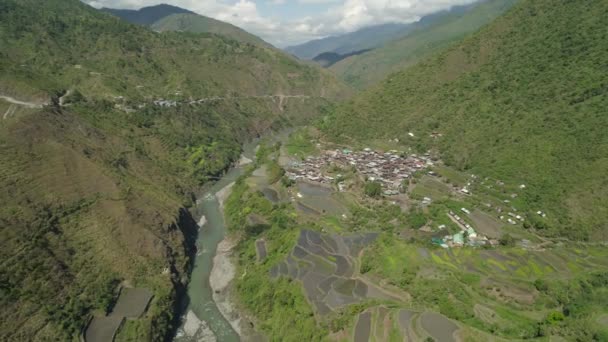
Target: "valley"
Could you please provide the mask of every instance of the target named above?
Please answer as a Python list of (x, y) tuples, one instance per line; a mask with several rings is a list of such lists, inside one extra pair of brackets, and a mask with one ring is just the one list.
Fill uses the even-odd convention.
[[(269, 19), (258, 14), (271, 8), (322, 7), (315, 4), (237, 2), (212, 8), (205, 2), (186, 9), (164, 4), (136, 9), (122, 1), (38, 0), (0, 0), (0, 267), (0, 341), (172, 342), (273, 341), (608, 341), (608, 118), (607, 114), (608, 5), (605, 1), (499, 0), (414, 2), (402, 8), (365, 6), (347, 12), (350, 2), (338, 3), (326, 15)], [(307, 36), (316, 39), (280, 50), (268, 42), (297, 40)], [(330, 21), (342, 10), (350, 14), (330, 28)], [(261, 37), (231, 23), (254, 29)]]

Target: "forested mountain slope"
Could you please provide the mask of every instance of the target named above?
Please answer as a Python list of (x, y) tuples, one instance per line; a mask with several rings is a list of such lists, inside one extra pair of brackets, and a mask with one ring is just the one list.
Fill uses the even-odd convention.
[(143, 25), (150, 25), (165, 17), (175, 14), (194, 14), (193, 12), (179, 7), (165, 4), (161, 4), (155, 6), (145, 7), (138, 10), (121, 9), (103, 8), (101, 10), (119, 17), (131, 23)]
[(424, 58), (444, 49), (489, 23), (509, 9), (518, 0), (489, 0), (466, 6), (460, 6), (448, 11), (439, 13), (423, 21), (402, 37), (391, 41), (373, 50), (346, 58), (331, 66), (331, 70), (347, 83), (359, 89), (364, 89), (384, 79), (391, 73), (412, 65)]
[(435, 147), (440, 151), (445, 162), (455, 167), (482, 175), (526, 185), (525, 197), (518, 199), (525, 211), (547, 210), (550, 223), (534, 227), (545, 234), (582, 239), (607, 239), (608, 229), (608, 141), (607, 126), (608, 88), (605, 76), (608, 72), (608, 1), (524, 0), (490, 25), (444, 52), (402, 72), (394, 74), (378, 86), (338, 109), (323, 124), (327, 134), (347, 140), (395, 138), (420, 150)]
[(153, 30), (160, 31), (183, 31), (197, 33), (203, 33), (207, 32), (225, 36), (240, 42), (255, 44), (262, 46), (270, 47), (270, 45), (258, 37), (242, 29), (231, 24), (196, 14), (174, 14), (165, 17), (155, 22), (150, 26)]
[(166, 340), (177, 322), (177, 302), (184, 294), (197, 226), (187, 207), (193, 202), (193, 191), (212, 176), (217, 175), (240, 156), (240, 143), (269, 129), (314, 116), (332, 99), (342, 95), (344, 87), (320, 70), (302, 65), (277, 51), (208, 34), (176, 33), (156, 33), (95, 10), (76, 0), (5, 0), (0, 2), (0, 163), (0, 236), (1, 240), (0, 293), (0, 340), (75, 340), (91, 315), (102, 315), (110, 310), (119, 284), (150, 289), (155, 296), (144, 318), (126, 321), (117, 340)]

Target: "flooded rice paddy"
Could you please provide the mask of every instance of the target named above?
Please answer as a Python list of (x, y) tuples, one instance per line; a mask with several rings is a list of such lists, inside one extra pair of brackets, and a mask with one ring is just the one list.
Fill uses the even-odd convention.
[(87, 328), (85, 335), (85, 342), (102, 342), (113, 341), (114, 337), (124, 318), (120, 316), (108, 316), (104, 317), (95, 317), (90, 323)]
[(371, 329), (371, 312), (365, 312), (361, 314), (360, 313), (355, 329), (354, 342), (365, 342), (369, 341)]
[(458, 330), (458, 326), (453, 322), (444, 316), (437, 313), (426, 312), (421, 315), (420, 320), (422, 328), (430, 334), (435, 340), (440, 341), (450, 342), (455, 341), (454, 337), (454, 333)]
[(376, 239), (378, 233), (363, 233), (344, 236), (324, 234), (309, 230), (302, 230), (300, 234), (296, 245), (286, 259), (271, 269), (271, 277), (277, 277), (284, 276), (301, 281), (307, 298), (319, 315), (324, 315), (347, 305), (358, 303), (368, 298), (387, 299), (396, 299), (381, 289), (357, 277), (357, 258), (361, 250)]
[(257, 258), (258, 262), (261, 262), (266, 259), (267, 255), (267, 251), (266, 244), (265, 240), (261, 239), (257, 239), (259, 240), (256, 240), (256, 248)]
[(153, 296), (152, 292), (146, 289), (140, 288), (123, 288), (121, 291), (117, 301), (113, 308), (111, 313), (104, 317), (94, 317), (88, 325), (84, 336), (86, 342), (100, 342), (113, 341), (114, 337), (125, 318), (135, 319), (144, 314)]
[(335, 215), (341, 215), (349, 213), (347, 209), (336, 197), (332, 189), (326, 186), (318, 184), (314, 184), (306, 182), (298, 182), (298, 196), (296, 208), (305, 214), (312, 215), (320, 215), (324, 214)]
[(456, 342), (455, 334), (459, 329), (458, 325), (441, 314), (432, 312), (418, 312), (405, 309), (391, 308), (384, 306), (377, 306), (368, 309), (358, 315), (356, 322), (352, 331), (352, 341), (357, 342), (370, 341), (374, 340), (379, 341), (423, 341), (430, 337), (432, 340), (440, 342)]

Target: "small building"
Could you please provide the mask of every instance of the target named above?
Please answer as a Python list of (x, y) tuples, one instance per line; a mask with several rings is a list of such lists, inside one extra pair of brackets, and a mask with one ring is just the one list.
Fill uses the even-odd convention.
[(435, 244), (440, 245), (445, 244), (444, 240), (440, 238), (436, 237), (433, 237), (431, 240), (432, 243)]
[(475, 230), (471, 227), (470, 226), (467, 230), (468, 239), (469, 238), (477, 238), (477, 234)]
[(454, 245), (460, 245), (460, 246), (464, 245), (464, 235), (461, 231), (460, 233), (454, 234), (453, 237), (453, 241)]

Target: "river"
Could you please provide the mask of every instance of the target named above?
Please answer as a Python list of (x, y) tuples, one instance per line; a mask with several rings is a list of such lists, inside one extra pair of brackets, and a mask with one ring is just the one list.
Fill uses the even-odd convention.
[[(244, 166), (237, 166), (232, 168), (200, 197), (197, 202), (196, 214), (201, 216), (203, 224), (199, 231), (197, 240), (198, 252), (195, 258), (187, 293), (188, 299), (188, 305), (182, 318), (183, 322), (174, 340), (176, 342), (205, 342), (212, 341), (231, 342), (240, 340), (239, 336), (226, 319), (222, 315), (213, 299), (213, 295), (209, 280), (218, 244), (222, 241), (226, 233), (224, 218), (216, 193), (233, 182), (244, 173)], [(254, 151), (258, 140), (245, 145), (243, 155), (250, 159), (254, 159)]]

